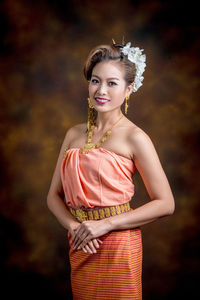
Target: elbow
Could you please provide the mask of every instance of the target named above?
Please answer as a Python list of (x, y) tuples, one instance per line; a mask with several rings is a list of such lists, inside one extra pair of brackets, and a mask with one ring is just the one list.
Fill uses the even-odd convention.
[(171, 202), (167, 207), (167, 215), (173, 215), (175, 210), (175, 205), (174, 198), (172, 202), (171, 200)]
[(63, 194), (62, 194), (58, 192), (49, 192), (46, 198), (46, 204), (49, 210), (52, 212), (54, 211), (56, 203), (61, 200), (63, 201)]
[(46, 198), (46, 203), (47, 207), (51, 212), (52, 202), (52, 197), (49, 193)]
[(175, 210), (175, 206), (174, 206), (168, 209), (168, 215), (173, 215)]
[(174, 213), (175, 209), (175, 204), (174, 199), (172, 199), (166, 198), (168, 199), (163, 200), (165, 199), (159, 200), (160, 206), (159, 204), (160, 215), (161, 217), (168, 216), (172, 215)]

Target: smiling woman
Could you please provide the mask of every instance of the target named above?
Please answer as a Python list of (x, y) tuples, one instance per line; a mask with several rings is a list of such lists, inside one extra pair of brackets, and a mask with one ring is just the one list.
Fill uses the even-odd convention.
[[(141, 226), (162, 217), (172, 214), (174, 210), (174, 197), (152, 141), (148, 135), (122, 113), (121, 107), (125, 100), (125, 114), (127, 114), (129, 96), (139, 88), (142, 84), (146, 58), (138, 47), (130, 47), (130, 43), (123, 45), (114, 43), (110, 45), (101, 45), (94, 48), (89, 54), (84, 67), (84, 76), (89, 83), (88, 88), (89, 95), (88, 102), (88, 123), (78, 124), (68, 130), (62, 145), (47, 198), (47, 204), (62, 226), (68, 230), (68, 238), (70, 245), (69, 257), (71, 268), (71, 285), (74, 299), (80, 300), (109, 299), (142, 299), (142, 241)], [(133, 175), (137, 168), (143, 180), (151, 201), (135, 209), (130, 208), (130, 201), (134, 193)]]
[[(93, 68), (94, 76), (92, 72), (92, 74), (89, 86), (89, 92), (90, 98), (95, 109), (97, 110), (96, 105), (99, 104), (108, 104), (104, 106), (104, 111), (108, 109), (114, 108), (118, 107), (122, 105), (124, 101), (124, 95), (126, 87), (126, 83), (124, 79), (124, 75), (123, 66), (116, 62), (109, 61), (107, 62), (100, 62)], [(110, 77), (110, 75), (116, 75), (117, 77)], [(131, 91), (129, 86), (127, 93)]]

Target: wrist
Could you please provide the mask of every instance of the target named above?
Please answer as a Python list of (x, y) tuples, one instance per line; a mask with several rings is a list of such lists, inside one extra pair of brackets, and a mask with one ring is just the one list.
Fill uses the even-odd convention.
[(113, 230), (114, 230), (113, 221), (112, 223), (111, 217), (109, 217), (102, 220), (104, 222), (106, 229), (107, 232), (109, 232)]
[(121, 217), (123, 216), (120, 215), (117, 215), (113, 216), (107, 218), (108, 225), (106, 226), (108, 226), (110, 231), (121, 229), (122, 224), (121, 220), (122, 221)]
[(71, 232), (75, 230), (80, 224), (78, 221), (72, 220), (71, 221), (67, 223), (66, 228), (69, 232)]

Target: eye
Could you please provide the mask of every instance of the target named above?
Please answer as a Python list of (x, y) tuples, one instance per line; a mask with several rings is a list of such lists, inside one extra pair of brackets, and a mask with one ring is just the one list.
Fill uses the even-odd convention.
[(116, 85), (118, 85), (114, 82), (110, 81), (109, 84), (112, 83), (111, 86)]
[(91, 82), (93, 83), (97, 83), (95, 81), (99, 82), (98, 81), (97, 79), (92, 79)]

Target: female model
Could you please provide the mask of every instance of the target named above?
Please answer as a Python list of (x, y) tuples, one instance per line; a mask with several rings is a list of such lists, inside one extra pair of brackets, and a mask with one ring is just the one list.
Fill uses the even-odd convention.
[[(100, 45), (91, 50), (84, 66), (84, 75), (89, 83), (88, 88), (89, 93), (88, 104), (88, 122), (71, 127), (67, 132), (62, 145), (47, 198), (48, 207), (68, 232), (68, 239), (70, 244), (69, 257), (71, 268), (71, 280), (73, 299), (82, 300), (107, 299), (142, 299), (142, 240), (140, 227), (157, 219), (172, 214), (175, 206), (172, 192), (154, 146), (148, 135), (122, 113), (121, 107), (125, 98), (125, 115), (127, 112), (129, 96), (142, 85), (146, 57), (139, 48), (130, 47), (130, 43), (116, 44), (113, 39), (112, 45)], [(135, 209), (130, 208), (130, 201), (134, 193), (133, 175), (136, 168), (139, 172), (145, 185), (151, 201)]]

